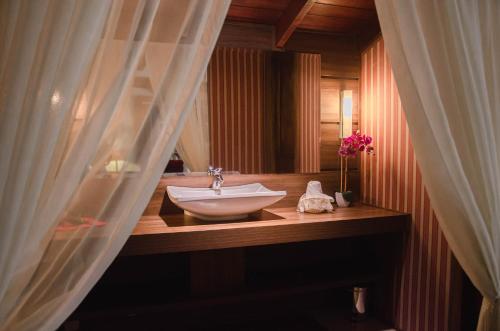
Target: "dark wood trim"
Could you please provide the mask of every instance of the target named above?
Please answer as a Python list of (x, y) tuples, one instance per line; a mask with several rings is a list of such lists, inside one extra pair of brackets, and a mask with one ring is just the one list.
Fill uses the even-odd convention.
[(274, 25), (268, 25), (244, 22), (226, 21), (222, 28), (216, 44), (217, 47), (231, 47), (248, 48), (268, 50), (277, 50), (275, 47), (275, 29)]
[(463, 275), (463, 271), (458, 262), (452, 253), (450, 268), (450, 300), (449, 323), (449, 331), (461, 331), (462, 302)]
[(267, 52), (265, 62), (265, 77), (266, 91), (264, 100), (265, 104), (263, 111), (263, 119), (262, 123), (263, 127), (263, 141), (265, 142), (262, 147), (263, 149), (263, 173), (276, 173), (277, 138), (279, 114), (277, 113), (279, 100), (279, 87), (278, 62), (276, 56), (273, 55), (273, 52)]
[(244, 248), (236, 248), (236, 249), (218, 250), (210, 250), (193, 252), (189, 255), (190, 263), (190, 273), (191, 295), (197, 296), (204, 295), (210, 295), (230, 293), (236, 290), (240, 290), (244, 288), (245, 272)]
[(329, 75), (322, 75), (321, 78), (331, 79), (346, 80), (355, 80), (359, 81), (361, 79), (358, 77), (345, 77)]
[[(483, 298), (480, 292), (475, 287), (469, 278), (460, 266), (458, 266), (460, 270), (461, 280), (458, 288), (454, 289), (460, 297), (460, 311), (456, 307), (453, 309), (454, 313), (450, 314), (450, 320), (458, 317), (461, 319), (460, 324), (460, 329), (456, 330), (467, 331), (475, 331), (478, 323)], [(454, 330), (457, 328), (449, 330)], [(453, 303), (454, 307), (455, 303)]]
[(449, 300), (450, 304), (449, 311), (449, 326), (448, 331), (462, 331), (462, 323), (463, 287), (465, 274), (454, 255), (452, 253), (450, 264), (450, 296)]
[(284, 46), (292, 34), (307, 14), (314, 4), (314, 0), (292, 0), (288, 7), (283, 13), (280, 18), (276, 26), (276, 47), (280, 48), (284, 47)]
[(360, 53), (362, 56), (371, 46), (371, 45), (378, 41), (378, 40), (383, 39), (381, 32), (369, 39), (365, 40), (358, 40), (359, 43)]

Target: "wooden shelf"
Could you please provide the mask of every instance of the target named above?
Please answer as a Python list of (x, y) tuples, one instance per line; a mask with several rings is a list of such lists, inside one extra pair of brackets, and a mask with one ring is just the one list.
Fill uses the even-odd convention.
[[(169, 322), (184, 328), (191, 323), (185, 316), (190, 316), (200, 321), (194, 323), (209, 325), (215, 330), (218, 323), (233, 323), (245, 325), (257, 316), (258, 323), (268, 323), (266, 319), (277, 320), (278, 324), (280, 319), (285, 323), (295, 314), (299, 314), (311, 323), (323, 326), (317, 330), (330, 330), (329, 325), (352, 325), (344, 309), (337, 306), (323, 308), (317, 306), (318, 297), (327, 302), (339, 297), (335, 294), (339, 291), (346, 295), (341, 298), (344, 303), (349, 303), (349, 293), (344, 289), (360, 282), (374, 283), (381, 275), (351, 275), (351, 276), (292, 286), (277, 286), (270, 289), (265, 288), (245, 290), (222, 296), (207, 296), (178, 298), (168, 302), (147, 304), (143, 302), (137, 305), (129, 306), (114, 306), (107, 308), (102, 306), (97, 310), (81, 310), (76, 312), (73, 317), (85, 323), (104, 325), (104, 321), (113, 322), (125, 320), (131, 317), (139, 316), (143, 320), (139, 323), (144, 326), (146, 322), (164, 318), (168, 318)], [(373, 325), (374, 318), (355, 325)], [(376, 330), (363, 328), (358, 330)], [(343, 331), (348, 329), (338, 329)]]
[[(146, 329), (157, 330), (162, 325), (168, 325), (168, 329), (187, 330), (306, 330), (379, 331), (389, 329), (390, 324), (384, 324), (378, 319), (391, 321), (391, 296), (385, 295), (393, 286), (393, 276), (401, 246), (399, 242), (409, 224), (409, 215), (364, 205), (356, 205), (350, 208), (339, 209), (329, 214), (299, 214), (294, 207), (270, 208), (245, 220), (234, 222), (207, 223), (180, 214), (165, 216), (143, 216), (119, 257), (108, 271), (108, 275), (69, 320), (79, 324), (82, 330), (97, 330), (112, 329), (129, 330)], [(350, 322), (348, 312), (351, 296), (349, 289), (359, 284), (366, 284), (371, 290), (369, 311), (376, 317), (357, 323)], [(133, 282), (133, 269), (139, 274), (144, 273), (142, 282)], [(121, 279), (132, 270), (130, 281)], [(172, 276), (170, 270), (176, 270), (179, 274)], [(178, 254), (161, 253), (190, 252)]]
[(242, 247), (287, 243), (389, 233), (404, 232), (409, 225), (409, 214), (382, 209), (360, 204), (349, 208), (338, 208), (333, 213), (315, 214), (304, 214), (296, 212), (295, 207), (272, 208), (266, 209), (261, 214), (242, 221), (234, 222), (209, 223), (193, 219), (183, 215), (143, 216), (122, 251), (120, 255), (135, 255), (156, 254)]
[(369, 316), (363, 321), (354, 322), (349, 319), (349, 312), (336, 309), (335, 307), (321, 307), (323, 308), (311, 310), (309, 314), (313, 320), (314, 320), (326, 331), (366, 331), (382, 331), (395, 330), (389, 325), (371, 316)]

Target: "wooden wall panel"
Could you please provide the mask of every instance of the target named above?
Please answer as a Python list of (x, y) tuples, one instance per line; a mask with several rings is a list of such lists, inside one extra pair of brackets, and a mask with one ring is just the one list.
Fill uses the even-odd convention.
[[(266, 111), (266, 147), (270, 151), (265, 155), (267, 164), (267, 159), (273, 158), (274, 167), (266, 167), (266, 172), (271, 173), (294, 173), (297, 169), (296, 164), (296, 160), (298, 136), (297, 130), (298, 126), (297, 103), (298, 105), (296, 82), (296, 57), (294, 53), (290, 52), (273, 52), (271, 55), (271, 63), (269, 67), (269, 81), (273, 84), (267, 96), (268, 100)], [(275, 139), (267, 139), (273, 135)]]
[[(325, 77), (321, 79), (321, 127), (320, 152), (321, 170), (340, 170), (340, 161), (338, 151), (341, 142), (339, 137), (340, 119), (340, 92), (343, 90), (353, 90), (353, 112), (352, 117), (353, 123), (352, 127), (353, 131), (359, 130), (359, 81), (356, 79), (337, 79)], [(348, 165), (349, 169), (359, 169), (359, 157), (348, 159)]]
[(261, 173), (263, 168), (262, 131), (262, 123), (265, 87), (264, 73), (265, 67), (265, 54), (263, 50), (242, 48), (224, 48), (218, 47), (214, 51), (207, 70), (208, 76), (209, 109), (210, 127), (210, 161), (214, 166), (222, 167), (227, 171), (239, 171), (243, 173)]
[[(279, 69), (288, 76), (280, 78), (279, 89), (272, 86), (267, 68), (271, 66), (271, 52), (257, 49), (217, 47), (208, 66), (208, 80), (210, 135), (210, 162), (215, 166), (222, 167), (227, 171), (238, 171), (243, 174), (270, 172), (294, 172), (307, 173), (320, 171), (319, 141), (320, 137), (320, 75), (321, 59), (319, 54), (274, 53), (280, 56)], [(276, 160), (278, 164), (273, 171), (267, 164), (265, 158), (274, 150), (268, 148), (274, 141), (266, 140), (272, 134), (277, 135), (274, 144), (279, 145), (280, 153), (276, 152)], [(276, 94), (278, 90), (283, 94), (279, 105), (267, 104), (266, 96)], [(281, 119), (280, 123), (269, 121), (275, 117)], [(283, 163), (287, 167), (279, 167)]]
[(359, 78), (360, 72), (360, 53), (356, 38), (349, 36), (344, 36), (329, 34), (310, 33), (309, 32), (295, 32), (290, 38), (285, 46), (286, 51), (291, 51), (311, 53), (317, 53), (321, 54), (321, 75), (336, 78)]
[(297, 56), (297, 97), (298, 133), (296, 167), (297, 172), (303, 173), (320, 172), (320, 90), (321, 68), (321, 56), (317, 54), (298, 53)]
[(283, 11), (277, 9), (243, 6), (232, 4), (229, 9), (227, 15), (227, 19), (235, 21), (248, 22), (264, 24), (270, 25), (274, 25), (279, 19)]
[[(299, 31), (295, 31), (285, 45), (285, 50), (289, 51), (321, 54), (322, 58), (321, 63), (321, 75), (338, 78), (359, 78), (360, 72), (360, 40), (356, 36), (327, 34)], [(221, 31), (217, 44), (218, 47), (234, 47), (253, 48), (267, 50), (278, 50), (275, 46), (275, 31), (274, 26), (259, 24), (255, 24), (236, 22), (225, 22)]]
[(423, 183), (420, 171), (414, 155), (412, 144), (390, 64), (384, 49), (383, 40), (379, 39), (369, 46), (362, 54), (361, 89), (361, 130), (374, 137), (375, 156), (362, 156), (361, 165), (362, 201), (376, 206), (412, 213), (412, 225), (403, 267), (400, 277), (400, 286), (395, 292), (399, 299), (399, 304), (395, 307), (398, 328), (408, 331), (450, 330), (449, 320), (451, 291), (450, 286), (452, 256), (442, 232), (439, 228), (435, 214)]
[(218, 47), (239, 47), (271, 50), (275, 48), (275, 33), (274, 26), (258, 24), (231, 22), (225, 22), (223, 26), (216, 45)]

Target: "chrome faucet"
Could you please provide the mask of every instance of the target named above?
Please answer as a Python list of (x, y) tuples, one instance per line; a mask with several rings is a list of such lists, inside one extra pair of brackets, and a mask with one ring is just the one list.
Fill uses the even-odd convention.
[(208, 171), (208, 175), (214, 177), (211, 187), (216, 193), (216, 194), (220, 195), (221, 193), (221, 187), (224, 181), (222, 174), (223, 171), (222, 168), (214, 168), (213, 166), (209, 166)]

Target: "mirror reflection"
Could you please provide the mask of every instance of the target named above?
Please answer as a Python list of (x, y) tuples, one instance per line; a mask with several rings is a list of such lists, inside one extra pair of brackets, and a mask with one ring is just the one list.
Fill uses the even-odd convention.
[[(245, 174), (272, 173), (312, 173), (340, 169), (340, 160), (337, 152), (342, 138), (350, 135), (358, 129), (358, 98), (359, 92), (358, 80), (321, 75), (321, 55), (295, 52), (279, 52), (255, 49), (218, 47), (214, 51), (191, 113), (188, 117), (174, 155), (165, 172), (206, 172), (209, 165), (223, 168), (225, 173), (233, 171)], [(349, 160), (356, 167), (358, 160)]]

